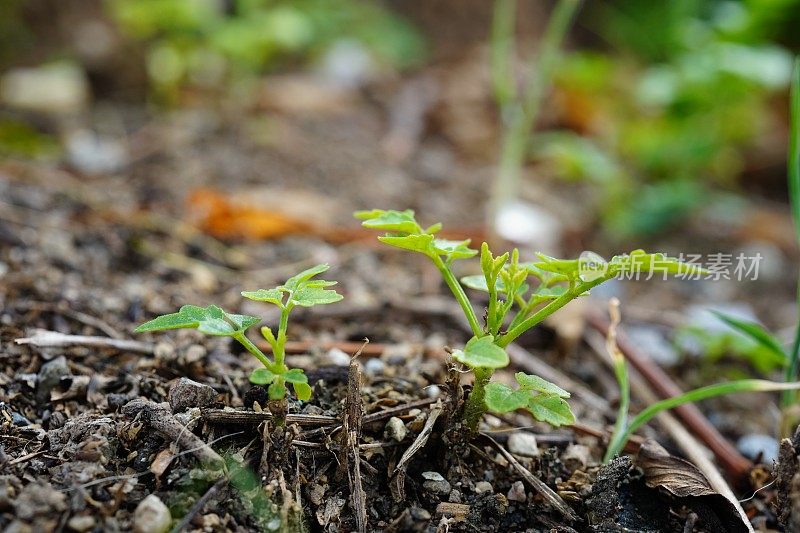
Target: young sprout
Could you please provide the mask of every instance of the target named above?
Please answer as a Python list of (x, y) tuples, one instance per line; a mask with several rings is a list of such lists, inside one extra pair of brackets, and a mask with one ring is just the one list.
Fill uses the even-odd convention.
[(262, 321), (256, 317), (228, 313), (217, 306), (211, 305), (205, 308), (186, 304), (178, 312), (160, 316), (135, 328), (136, 333), (185, 328), (193, 328), (210, 335), (232, 337), (264, 365), (257, 369), (250, 374), (250, 381), (255, 384), (268, 386), (268, 395), (271, 400), (282, 400), (287, 394), (286, 383), (291, 384), (297, 397), (301, 400), (309, 400), (312, 390), (302, 369), (287, 367), (285, 363), (285, 346), (287, 338), (288, 316), (295, 306), (308, 307), (339, 302), (343, 297), (330, 287), (336, 285), (335, 281), (312, 279), (330, 268), (328, 264), (320, 264), (289, 278), (284, 284), (274, 288), (241, 292), (242, 296), (252, 300), (266, 302), (276, 305), (281, 311), (277, 335), (267, 326), (261, 328), (262, 335), (271, 346), (274, 360), (265, 355), (245, 334), (246, 329)]
[[(464, 277), (459, 283), (451, 268), (455, 261), (476, 256), (479, 251), (469, 248), (470, 240), (456, 241), (436, 238), (435, 234), (442, 229), (439, 223), (424, 229), (415, 219), (413, 211), (376, 210), (355, 212), (364, 227), (388, 232), (378, 239), (392, 246), (420, 253), (428, 257), (438, 269), (463, 311), (474, 335), (462, 350), (455, 350), (452, 357), (472, 370), (475, 376), (473, 387), (464, 407), (464, 423), (471, 432), (475, 432), (486, 409), (500, 414), (524, 407), (536, 419), (557, 426), (574, 423), (574, 416), (565, 400), (570, 393), (539, 377), (520, 373), (516, 373), (517, 390), (499, 383), (489, 383), (494, 370), (510, 365), (505, 347), (531, 328), (574, 299), (587, 294), (590, 289), (623, 273), (650, 273), (696, 275), (703, 273), (702, 269), (659, 254), (652, 254), (639, 250), (607, 260), (591, 252), (584, 252), (579, 259), (563, 260), (537, 253), (538, 262), (521, 263), (517, 249), (495, 257), (485, 242), (480, 249), (481, 275)], [(485, 312), (485, 319), (482, 325), (461, 285), (488, 293), (489, 299)]]

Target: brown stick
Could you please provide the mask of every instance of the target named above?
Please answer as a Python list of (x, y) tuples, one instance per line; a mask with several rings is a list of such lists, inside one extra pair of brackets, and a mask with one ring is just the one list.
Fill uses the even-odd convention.
[(132, 400), (123, 406), (122, 411), (126, 416), (133, 417), (139, 415), (146, 424), (172, 441), (177, 443), (180, 448), (193, 455), (205, 465), (211, 468), (223, 469), (224, 463), (222, 457), (196, 435), (174, 418), (167, 403), (156, 403), (152, 401), (140, 398)]
[[(674, 412), (694, 434), (701, 441), (713, 452), (730, 477), (739, 483), (753, 467), (751, 462), (739, 453), (733, 445), (719, 433), (713, 425), (694, 404), (686, 404), (675, 408)], [(684, 393), (667, 374), (628, 340), (622, 331), (618, 331), (617, 343), (621, 351), (630, 364), (642, 375), (659, 397), (666, 398), (677, 396)], [(607, 335), (609, 324), (608, 320), (597, 312), (588, 312), (587, 317), (588, 324), (603, 335)]]
[(367, 516), (366, 495), (363, 489), (361, 477), (359, 443), (361, 436), (363, 417), (363, 407), (360, 392), (361, 379), (359, 366), (355, 356), (350, 362), (345, 414), (343, 420), (345, 452), (345, 462), (351, 494), (351, 502), (356, 522), (356, 528), (359, 533), (367, 533)]

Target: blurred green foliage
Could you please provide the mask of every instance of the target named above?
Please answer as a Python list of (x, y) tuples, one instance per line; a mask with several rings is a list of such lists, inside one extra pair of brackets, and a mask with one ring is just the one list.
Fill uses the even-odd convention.
[(402, 68), (417, 64), (424, 59), (425, 48), (421, 36), (408, 24), (375, 3), (361, 0), (232, 0), (225, 2), (214, 0), (107, 0), (112, 15), (128, 34), (148, 43), (148, 72), (156, 88), (171, 88), (188, 82), (199, 85), (217, 85), (233, 76), (272, 70), (318, 59), (336, 43), (347, 40), (362, 46), (377, 63)]
[(54, 159), (58, 157), (61, 151), (59, 143), (54, 137), (40, 132), (24, 122), (0, 117), (0, 157), (15, 157), (35, 159)]
[(769, 99), (786, 89), (791, 71), (791, 53), (776, 43), (794, 36), (781, 17), (800, 12), (800, 1), (715, 1), (681, 0), (653, 3), (624, 0), (590, 7), (585, 18), (612, 47), (606, 52), (580, 50), (566, 57), (556, 75), (556, 85), (563, 101), (565, 124), (571, 131), (540, 137), (534, 147), (534, 155), (548, 163), (558, 176), (597, 183), (597, 206), (607, 231), (619, 237), (656, 232), (685, 217), (692, 209), (707, 202), (714, 186), (733, 187), (746, 167), (746, 155), (780, 125)]

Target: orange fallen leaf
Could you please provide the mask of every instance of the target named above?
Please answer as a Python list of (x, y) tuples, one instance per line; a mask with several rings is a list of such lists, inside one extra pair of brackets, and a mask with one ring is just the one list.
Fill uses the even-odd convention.
[(187, 199), (192, 220), (203, 231), (217, 238), (271, 239), (289, 235), (314, 233), (311, 224), (280, 212), (254, 206), (214, 189), (201, 188), (192, 192)]

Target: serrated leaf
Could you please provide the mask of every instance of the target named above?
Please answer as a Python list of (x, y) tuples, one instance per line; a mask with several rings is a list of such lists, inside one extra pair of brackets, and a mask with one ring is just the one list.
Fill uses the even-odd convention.
[(545, 422), (555, 427), (566, 425), (570, 425), (575, 422), (575, 418), (567, 402), (562, 398), (556, 395), (542, 394), (531, 397), (527, 406), (527, 410), (532, 414), (534, 418), (540, 421)]
[(384, 243), (399, 248), (422, 253), (429, 255), (433, 254), (434, 250), (432, 244), (434, 239), (432, 235), (420, 234), (415, 235), (399, 236), (382, 236), (377, 238)]
[(535, 254), (542, 260), (533, 264), (534, 267), (540, 270), (564, 275), (570, 278), (574, 278), (578, 276), (579, 270), (579, 260), (571, 260), (559, 259), (540, 253)]
[(741, 320), (729, 315), (716, 311), (712, 311), (712, 313), (734, 329), (750, 338), (760, 345), (779, 357), (785, 362), (787, 358), (787, 355), (780, 343), (773, 335), (760, 325), (754, 322)]
[(464, 259), (474, 257), (478, 252), (477, 250), (471, 249), (467, 246), (471, 243), (469, 239), (460, 241), (443, 239), (434, 239), (433, 244), (434, 250), (441, 255), (445, 255), (448, 260)]
[(490, 382), (485, 387), (485, 394), (484, 401), (488, 409), (493, 412), (501, 414), (514, 411), (521, 408), (526, 407), (530, 399), (530, 392), (513, 389), (502, 383)]
[(277, 375), (266, 368), (258, 368), (251, 373), (249, 379), (251, 383), (259, 385), (267, 385), (273, 382)]
[(284, 381), (295, 384), (298, 383), (307, 383), (308, 379), (303, 370), (298, 368), (294, 368), (289, 370), (283, 374)]
[(396, 232), (412, 234), (420, 234), (424, 232), (415, 219), (413, 210), (398, 211), (394, 210), (384, 210), (377, 209), (370, 211), (358, 211), (353, 215), (357, 218), (363, 220), (362, 227), (390, 232)]
[(515, 375), (515, 379), (520, 386), (520, 390), (529, 391), (534, 391), (546, 394), (550, 394), (565, 398), (570, 398), (570, 393), (556, 385), (536, 375), (531, 375), (521, 372), (517, 372)]
[(178, 312), (160, 316), (137, 327), (134, 332), (144, 332), (186, 328), (191, 329), (197, 329), (204, 333), (217, 336), (228, 336), (243, 332), (249, 327), (260, 322), (259, 318), (250, 316), (226, 313), (218, 306), (212, 305), (205, 308), (192, 305), (186, 305), (181, 307)]
[(551, 299), (555, 299), (561, 296), (567, 292), (567, 287), (563, 286), (554, 286), (552, 287), (537, 287), (533, 294), (538, 299), (542, 300)]
[(306, 383), (292, 383), (293, 388), (296, 396), (299, 400), (305, 401), (309, 400), (312, 394), (312, 388)]
[(320, 264), (307, 269), (292, 277), (286, 280), (283, 286), (284, 287), (289, 290), (293, 290), (301, 287), (303, 283), (309, 280), (315, 276), (330, 269), (330, 265), (326, 264)]
[(315, 305), (328, 304), (337, 302), (343, 299), (343, 296), (338, 293), (334, 290), (315, 288), (302, 288), (292, 292), (291, 301), (296, 305), (307, 307), (311, 307)]
[(482, 337), (474, 337), (468, 342), (463, 350), (454, 350), (452, 354), (453, 358), (471, 368), (488, 368), (493, 369), (502, 368), (509, 365), (509, 358), (504, 349), (494, 344), (492, 335), (486, 335)]
[[(485, 276), (481, 275), (471, 275), (462, 277), (460, 280), (463, 285), (471, 289), (478, 290), (485, 292), (488, 292), (488, 288)], [(502, 280), (498, 279), (496, 285), (497, 292), (504, 292)]]
[(271, 289), (259, 289), (255, 291), (242, 291), (240, 295), (251, 300), (272, 303), (279, 306), (282, 305), (283, 297), (283, 292), (278, 288)]

